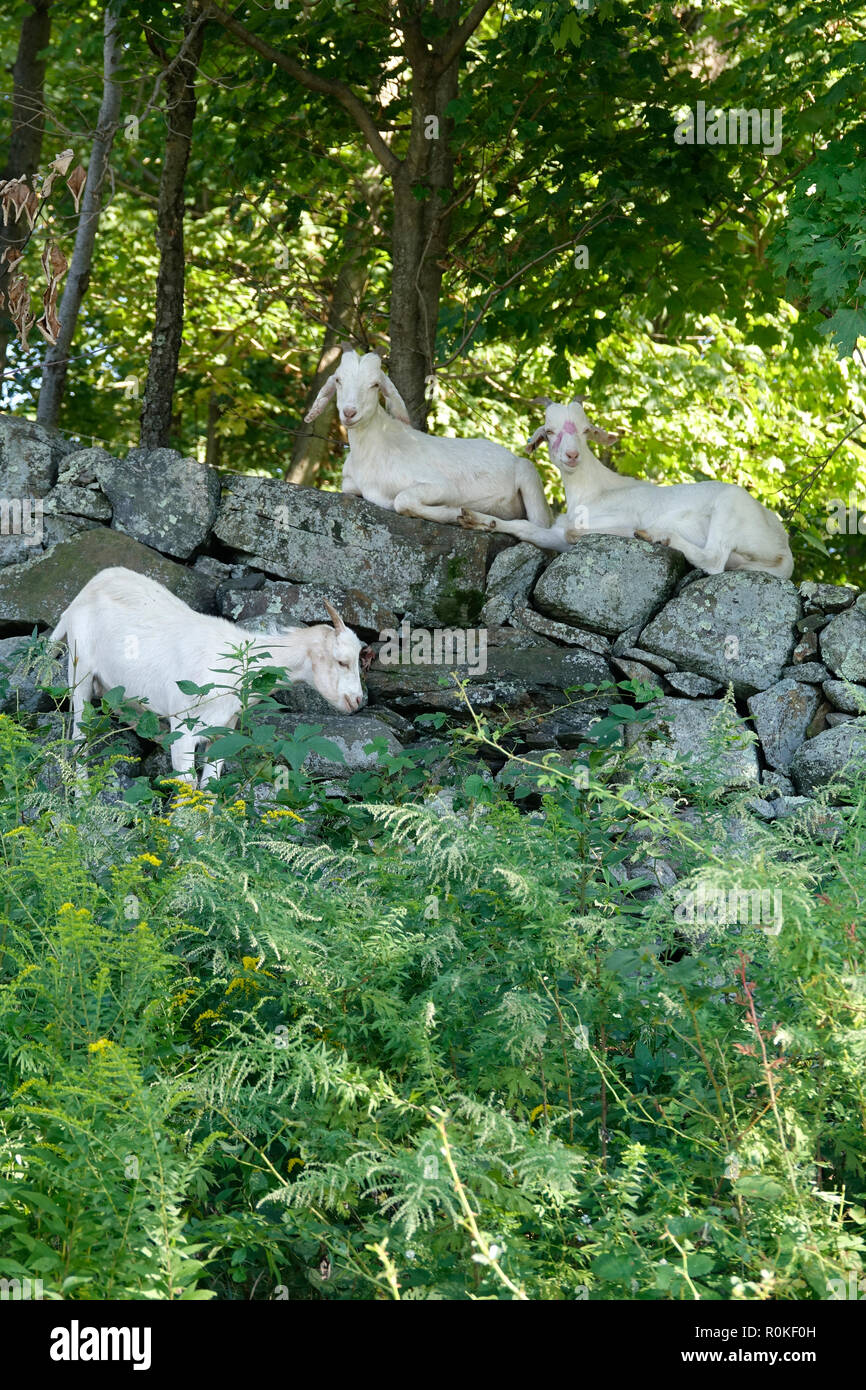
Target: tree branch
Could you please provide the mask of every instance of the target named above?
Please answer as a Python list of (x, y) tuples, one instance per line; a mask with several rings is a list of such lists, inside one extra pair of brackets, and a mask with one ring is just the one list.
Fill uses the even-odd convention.
[(401, 167), (401, 162), (381, 135), (370, 112), (350, 88), (341, 82), (305, 68), (293, 59), (254, 34), (232, 16), (215, 4), (207, 4), (206, 11), (207, 17), (218, 21), (229, 33), (285, 72), (306, 89), (333, 97), (353, 119), (365, 138), (369, 147), (383, 169), (393, 177)]
[(469, 14), (462, 24), (449, 36), (446, 46), (437, 56), (433, 66), (434, 77), (444, 73), (459, 57), (472, 35), (478, 27), (493, 4), (495, 0), (476, 0)]

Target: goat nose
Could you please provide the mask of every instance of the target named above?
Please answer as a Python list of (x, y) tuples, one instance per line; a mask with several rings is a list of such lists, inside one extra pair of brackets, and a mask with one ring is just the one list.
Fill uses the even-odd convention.
[(344, 421), (349, 421), (354, 419), (357, 414), (357, 409), (353, 407), (345, 407), (342, 412)]

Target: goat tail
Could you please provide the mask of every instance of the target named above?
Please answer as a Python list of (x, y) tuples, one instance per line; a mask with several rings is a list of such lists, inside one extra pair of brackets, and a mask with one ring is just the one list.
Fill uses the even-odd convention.
[(519, 475), (519, 491), (525, 513), (526, 519), (538, 527), (548, 529), (551, 524), (551, 513), (543, 489), (540, 477), (533, 464), (527, 460), (522, 460), (523, 467)]

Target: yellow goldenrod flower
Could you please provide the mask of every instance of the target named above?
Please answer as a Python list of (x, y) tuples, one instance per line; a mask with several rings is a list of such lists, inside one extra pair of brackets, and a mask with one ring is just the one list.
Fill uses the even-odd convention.
[(106, 1038), (102, 1038), (88, 1045), (88, 1051), (92, 1053), (100, 1053), (112, 1048), (115, 1044)]

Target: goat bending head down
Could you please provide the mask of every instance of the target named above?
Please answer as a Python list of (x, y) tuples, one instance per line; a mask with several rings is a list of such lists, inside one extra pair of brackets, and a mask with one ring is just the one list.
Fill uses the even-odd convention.
[[(144, 575), (119, 567), (105, 569), (92, 578), (64, 611), (51, 637), (55, 641), (66, 640), (75, 736), (80, 738), (84, 706), (91, 697), (121, 686), (129, 699), (142, 701), (181, 735), (170, 746), (174, 772), (194, 781), (196, 746), (208, 742), (202, 731), (209, 726), (233, 728), (242, 707), (238, 689), (242, 675), (231, 672), (233, 650), (250, 643), (250, 655), (264, 658), (266, 665), (284, 668), (288, 683), (300, 681), (311, 685), (341, 713), (354, 713), (365, 701), (360, 668), (368, 666), (370, 653), (328, 602), (324, 604), (333, 623), (288, 629), (272, 635), (253, 633), (224, 619), (195, 612), (163, 586)], [(179, 689), (178, 680), (215, 688), (206, 695), (186, 695)], [(222, 763), (206, 763), (202, 783), (220, 775)]]

